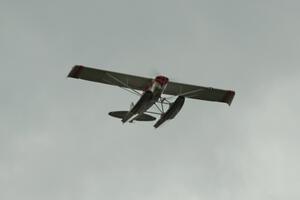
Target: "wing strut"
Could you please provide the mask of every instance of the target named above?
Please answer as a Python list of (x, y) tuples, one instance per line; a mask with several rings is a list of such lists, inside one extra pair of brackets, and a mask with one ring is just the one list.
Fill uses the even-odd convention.
[(140, 96), (142, 95), (137, 91), (133, 89), (128, 86), (128, 79), (126, 79), (127, 83), (127, 84), (123, 82), (109, 73), (107, 72), (106, 74), (110, 77), (124, 86), (125, 87), (118, 86), (121, 88), (127, 91), (137, 95)]
[(169, 97), (164, 99), (167, 99), (165, 100), (175, 98), (176, 96), (180, 96), (193, 97), (193, 95), (188, 95), (191, 94), (205, 90), (201, 88), (202, 89), (198, 89), (190, 91), (183, 93), (181, 93), (181, 86), (180, 88), (180, 93), (178, 95)]

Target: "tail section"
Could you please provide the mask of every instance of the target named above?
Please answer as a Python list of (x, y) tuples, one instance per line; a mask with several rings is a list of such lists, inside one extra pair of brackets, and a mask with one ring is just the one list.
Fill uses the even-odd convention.
[[(156, 120), (156, 118), (150, 115), (142, 113), (143, 114), (139, 114), (131, 121), (152, 121)], [(124, 119), (124, 117), (126, 117), (128, 113), (128, 111), (116, 111), (112, 112), (109, 112), (108, 114), (113, 117), (117, 118)]]
[(108, 114), (113, 117), (123, 119), (126, 115), (128, 112), (129, 111), (116, 111), (112, 112), (109, 112)]

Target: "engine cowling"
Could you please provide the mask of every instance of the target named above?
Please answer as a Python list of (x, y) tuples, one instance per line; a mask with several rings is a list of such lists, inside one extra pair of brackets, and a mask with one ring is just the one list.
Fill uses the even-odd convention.
[(165, 113), (161, 115), (160, 119), (155, 123), (154, 127), (157, 128), (167, 120), (173, 119), (179, 112), (182, 108), (183, 105), (185, 101), (185, 97), (181, 96), (180, 96), (174, 101), (169, 108)]

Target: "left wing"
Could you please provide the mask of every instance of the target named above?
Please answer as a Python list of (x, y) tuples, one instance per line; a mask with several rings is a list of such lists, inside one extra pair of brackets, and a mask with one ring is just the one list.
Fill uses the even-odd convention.
[(184, 97), (196, 99), (210, 101), (222, 102), (226, 103), (230, 105), (235, 95), (235, 92), (231, 90), (225, 90), (208, 87), (199, 86), (180, 83), (173, 82), (169, 82), (167, 85), (166, 89), (164, 90), (164, 94), (172, 95), (177, 96), (184, 96)]
[(146, 86), (147, 86), (152, 83), (152, 79), (143, 77), (126, 74), (108, 71), (104, 70), (96, 69), (78, 65), (75, 65), (72, 69), (68, 75), (68, 77), (76, 78), (91, 81), (122, 87), (139, 90), (144, 90)]

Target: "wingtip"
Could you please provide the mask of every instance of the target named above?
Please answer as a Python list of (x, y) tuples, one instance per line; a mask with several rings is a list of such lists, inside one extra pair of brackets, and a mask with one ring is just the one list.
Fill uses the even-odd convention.
[(81, 70), (82, 72), (83, 66), (81, 65), (77, 65), (73, 66), (73, 67), (69, 73), (67, 77), (75, 78), (79, 78), (80, 76)]
[(230, 106), (233, 100), (235, 95), (235, 91), (232, 90), (228, 90), (225, 95), (223, 99), (224, 100), (222, 101), (226, 103)]

